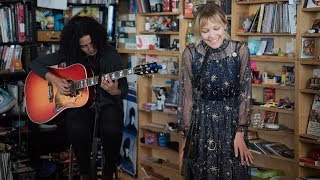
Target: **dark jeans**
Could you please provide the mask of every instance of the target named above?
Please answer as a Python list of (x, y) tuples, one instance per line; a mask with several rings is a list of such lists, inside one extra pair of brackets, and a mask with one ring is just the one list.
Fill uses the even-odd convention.
[[(80, 108), (68, 109), (65, 116), (66, 128), (69, 139), (73, 145), (76, 157), (79, 164), (80, 172), (81, 175), (89, 174), (90, 166), (90, 155), (92, 148), (91, 144), (93, 135), (94, 116), (95, 112), (93, 108), (89, 109), (89, 108), (82, 107)], [(123, 120), (123, 109), (118, 105), (113, 104), (101, 107), (100, 116), (101, 118), (99, 127), (99, 137), (101, 137), (101, 140), (105, 157), (105, 168), (104, 172), (108, 175), (112, 174), (116, 170), (118, 159), (120, 152), (120, 148), (122, 140)]]

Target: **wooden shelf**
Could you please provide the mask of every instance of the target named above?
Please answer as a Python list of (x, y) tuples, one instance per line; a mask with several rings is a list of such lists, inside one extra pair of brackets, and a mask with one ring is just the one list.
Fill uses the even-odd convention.
[(151, 78), (158, 78), (173, 79), (179, 79), (179, 75), (169, 74), (158, 74), (154, 73), (156, 74), (149, 74), (152, 76), (147, 76), (147, 74), (144, 76), (143, 77), (147, 79), (147, 78), (151, 80), (153, 79)]
[(127, 54), (133, 54), (137, 52), (137, 50), (133, 49), (117, 48), (119, 49), (117, 49), (118, 53)]
[(171, 56), (180, 56), (180, 52), (178, 51), (162, 50), (137, 50), (137, 53), (144, 54), (151, 54), (156, 55)]
[(258, 33), (242, 32), (237, 32), (237, 35), (240, 36), (296, 36), (296, 34), (284, 33)]
[(86, 6), (100, 7), (106, 7), (106, 4), (102, 4), (88, 3), (83, 4), (81, 3), (68, 3), (68, 6), (72, 6), (70, 7), (75, 6), (83, 6), (88, 7)]
[(175, 115), (178, 113), (170, 112), (166, 112), (155, 110), (148, 110), (141, 108), (139, 108), (139, 111), (151, 113), (162, 113), (170, 115)]
[(139, 143), (140, 145), (140, 147), (145, 148), (153, 149), (162, 150), (167, 150), (172, 151), (177, 153), (179, 152), (175, 151), (172, 149), (166, 147), (162, 147), (154, 145), (149, 145), (141, 143)]
[(157, 32), (149, 31), (141, 31), (140, 34), (159, 34), (174, 35), (179, 35), (179, 32), (171, 31), (161, 31)]
[(179, 16), (180, 14), (180, 12), (153, 12), (151, 13), (139, 13), (139, 15), (144, 16), (157, 16), (166, 15)]
[[(320, 33), (304, 33), (300, 36), (303, 37), (320, 37)], [(320, 8), (319, 7), (319, 9), (320, 9)]]
[(311, 89), (300, 89), (300, 92), (303, 93), (316, 94), (320, 94), (320, 91)]
[(279, 156), (264, 154), (259, 154), (251, 151), (252, 155), (254, 156), (261, 157), (265, 159), (271, 158), (274, 159), (281, 160), (289, 162), (296, 163), (295, 159), (288, 158)]
[(318, 166), (312, 165), (307, 163), (299, 162), (299, 164), (301, 167), (305, 167), (315, 169), (320, 170), (320, 166)]
[(280, 89), (291, 90), (295, 90), (295, 87), (289, 86), (276, 85), (268, 84), (260, 84), (252, 83), (252, 87), (265, 88), (271, 88)]
[(162, 127), (159, 126), (161, 126), (160, 124), (150, 123), (151, 124), (141, 126), (140, 128), (147, 131), (149, 130), (155, 132), (165, 132), (171, 134), (169, 135), (173, 135), (178, 136), (180, 134), (176, 131), (172, 131), (168, 130), (165, 129), (165, 125), (162, 125)]
[(314, 8), (302, 8), (301, 10), (304, 12), (320, 12), (320, 8), (316, 7)]
[(253, 108), (254, 109), (265, 111), (269, 111), (282, 113), (287, 114), (294, 114), (295, 111), (293, 110), (289, 110), (276, 108), (270, 107), (265, 107), (254, 105)]
[(248, 130), (250, 131), (259, 132), (257, 133), (262, 133), (274, 136), (292, 136), (292, 137), (294, 136), (294, 132), (293, 131), (277, 130), (270, 130), (263, 128), (265, 129), (253, 128), (254, 127), (249, 127)]
[(140, 163), (145, 166), (148, 166), (156, 168), (160, 168), (169, 170), (176, 171), (178, 174), (179, 172), (179, 166), (175, 164), (168, 162), (164, 162), (161, 164), (157, 163), (153, 163), (145, 161), (146, 160), (141, 160)]
[(300, 59), (299, 62), (300, 60), (300, 64), (305, 65), (320, 65), (320, 60), (314, 59)]
[(300, 134), (299, 141), (313, 144), (320, 144), (320, 137), (315, 136), (307, 134)]
[(252, 61), (263, 62), (268, 62), (285, 63), (295, 63), (295, 57), (291, 57), (285, 56), (286, 57), (274, 56), (267, 56), (265, 55), (259, 56), (253, 55), (255, 56), (250, 56), (250, 57)]
[(241, 5), (247, 5), (256, 4), (269, 3), (273, 3), (284, 2), (288, 2), (288, 0), (252, 0), (248, 1), (239, 1), (235, 2), (236, 4)]

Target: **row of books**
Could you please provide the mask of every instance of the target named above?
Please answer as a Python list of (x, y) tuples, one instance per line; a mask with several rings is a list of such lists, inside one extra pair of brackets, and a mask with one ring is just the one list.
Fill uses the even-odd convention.
[(17, 4), (12, 4), (8, 6), (4, 6), (0, 8), (0, 27), (1, 31), (0, 36), (0, 42), (6, 43), (9, 42), (26, 42), (27, 40), (26, 35), (26, 31), (30, 28), (26, 27), (30, 21), (29, 19), (29, 15), (26, 16), (27, 10), (28, 12), (26, 5), (25, 5), (21, 3), (15, 3)]
[(81, 4), (106, 4), (107, 2), (107, 0), (69, 0), (66, 2), (70, 3)]
[(11, 46), (3, 45), (5, 46), (0, 46), (0, 70), (2, 70), (9, 69), (11, 73), (12, 72), (22, 71), (23, 69), (21, 60), (22, 54), (22, 49), (23, 49), (21, 45), (9, 45)]
[[(178, 0), (130, 0), (130, 4), (131, 4), (136, 7), (131, 7), (131, 8), (140, 13), (160, 12), (179, 12), (179, 5)], [(134, 2), (131, 2), (132, 1)]]
[(253, 140), (250, 140), (248, 144), (248, 146), (249, 150), (258, 154), (263, 154), (279, 156), (289, 158), (294, 158), (294, 150), (289, 148), (285, 145), (277, 142), (273, 142), (262, 139), (257, 139)]
[(297, 13), (295, 4), (283, 3), (280, 2), (276, 4), (261, 4), (253, 18), (252, 21), (251, 27), (249, 28), (248, 32), (277, 33), (296, 33), (296, 15)]
[(307, 165), (311, 165), (320, 167), (320, 160), (315, 160), (309, 157), (300, 157), (299, 160), (299, 165), (302, 165), (303, 166), (307, 164)]

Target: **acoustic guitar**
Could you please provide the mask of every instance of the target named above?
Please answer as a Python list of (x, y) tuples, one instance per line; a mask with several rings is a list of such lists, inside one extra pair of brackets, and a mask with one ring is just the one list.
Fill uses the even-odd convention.
[[(39, 76), (32, 71), (31, 70), (26, 79), (25, 86), (26, 110), (29, 117), (34, 123), (41, 124), (49, 122), (51, 120), (66, 109), (86, 106), (91, 107), (94, 103), (94, 98), (95, 92), (93, 86), (98, 84), (99, 76), (93, 76), (92, 70), (80, 64), (74, 64), (65, 68), (55, 68), (49, 67), (50, 72), (57, 76), (68, 80), (71, 85), (71, 94), (66, 96), (59, 93), (57, 87)], [(162, 67), (154, 62), (149, 64), (139, 65), (133, 68), (126, 69), (102, 75), (101, 79), (106, 78), (108, 74), (113, 81), (133, 74), (140, 75), (151, 75), (158, 72)]]

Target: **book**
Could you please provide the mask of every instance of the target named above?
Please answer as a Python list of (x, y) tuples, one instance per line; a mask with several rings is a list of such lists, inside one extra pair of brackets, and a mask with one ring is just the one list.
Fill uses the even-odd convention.
[(265, 147), (266, 147), (275, 155), (280, 156), (284, 156), (284, 152), (291, 150), (285, 145), (277, 142), (275, 143), (266, 144)]
[(155, 47), (155, 46), (157, 42), (157, 36), (155, 35), (136, 35), (136, 39), (137, 47), (138, 50), (149, 49), (150, 49), (149, 46), (152, 45)]
[(303, 165), (306, 164), (318, 166), (320, 166), (320, 160), (315, 160), (309, 157), (300, 157), (299, 160), (299, 164)]
[(315, 57), (316, 49), (316, 45), (315, 38), (311, 37), (305, 38), (307, 37), (303, 37), (302, 39), (302, 43), (301, 48), (302, 46), (301, 53), (301, 58), (311, 58)]
[(249, 39), (248, 42), (248, 47), (250, 55), (256, 55), (259, 50), (260, 40), (258, 39)]
[(265, 147), (266, 144), (274, 143), (273, 142), (267, 141), (263, 139), (258, 139), (256, 140), (250, 140), (249, 142), (253, 144), (255, 147), (259, 149), (260, 152), (261, 150), (261, 154), (273, 154), (270, 150)]
[(252, 143), (249, 142), (247, 145), (248, 145), (248, 149), (252, 152), (259, 154), (263, 154), (263, 152)]
[(150, 7), (151, 12), (157, 12), (156, 5), (157, 4), (162, 4), (162, 0), (149, 0), (150, 6)]
[(260, 12), (260, 7), (255, 14), (252, 20), (252, 22), (248, 32), (256, 32), (258, 24), (258, 20)]
[(274, 124), (276, 119), (277, 112), (267, 111), (265, 111), (264, 121), (265, 123)]
[(269, 55), (272, 54), (273, 47), (274, 43), (274, 38), (260, 38), (260, 41), (266, 41), (266, 46), (264, 51), (264, 55), (265, 54)]
[(308, 123), (307, 130), (307, 134), (312, 135), (319, 137), (320, 137), (320, 96), (316, 94), (314, 97), (314, 100), (309, 113)]
[(264, 88), (264, 98), (263, 100), (265, 103), (270, 102), (275, 102), (276, 98), (276, 92), (274, 88)]
[(305, 0), (307, 1), (306, 8), (317, 8), (318, 7), (319, 9), (320, 5), (320, 0)]
[(260, 7), (259, 19), (258, 20), (257, 32), (260, 33), (262, 29), (262, 24), (264, 16), (265, 4), (261, 4)]

